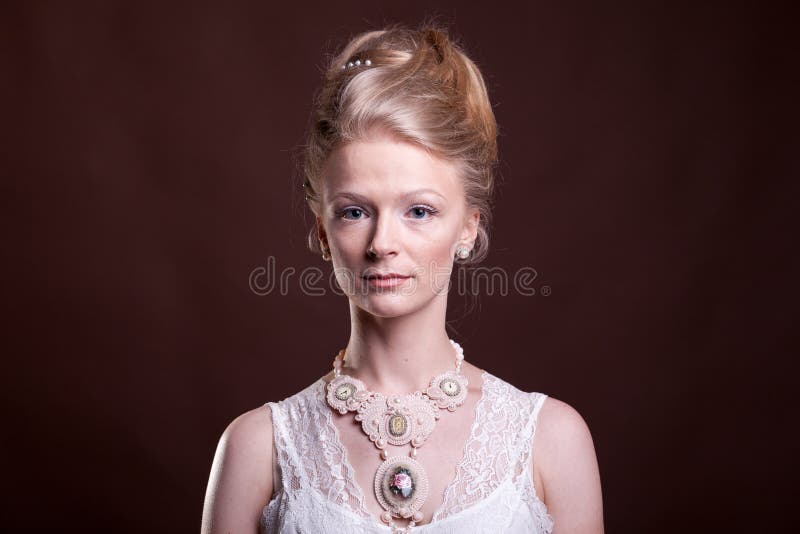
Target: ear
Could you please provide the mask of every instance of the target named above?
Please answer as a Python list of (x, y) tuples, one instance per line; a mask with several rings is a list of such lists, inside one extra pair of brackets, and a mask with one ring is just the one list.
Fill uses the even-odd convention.
[(464, 225), (460, 237), (460, 242), (467, 243), (472, 246), (476, 240), (480, 221), (480, 211), (476, 208), (470, 208), (465, 218)]

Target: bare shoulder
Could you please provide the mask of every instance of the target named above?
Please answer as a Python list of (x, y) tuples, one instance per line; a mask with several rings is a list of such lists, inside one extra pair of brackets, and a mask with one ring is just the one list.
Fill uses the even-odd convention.
[(603, 533), (602, 498), (598, 466), (592, 435), (583, 417), (571, 405), (549, 396), (539, 412), (534, 440), (534, 479), (539, 481), (538, 490), (554, 520), (555, 528), (554, 532)]
[(230, 423), (222, 435), (219, 445), (225, 445), (233, 454), (246, 454), (253, 453), (259, 457), (263, 456), (264, 452), (271, 452), (273, 432), (271, 409), (265, 405), (241, 414)]
[(552, 397), (548, 397), (544, 403), (537, 418), (536, 439), (538, 447), (546, 449), (560, 448), (564, 446), (588, 445), (593, 447), (591, 435), (587, 424), (577, 410), (568, 404)]
[(257, 532), (261, 509), (271, 500), (273, 488), (273, 432), (271, 411), (268, 406), (262, 406), (239, 416), (228, 425), (220, 438), (215, 455), (207, 488), (202, 523), (202, 533), (207, 534), (219, 532)]

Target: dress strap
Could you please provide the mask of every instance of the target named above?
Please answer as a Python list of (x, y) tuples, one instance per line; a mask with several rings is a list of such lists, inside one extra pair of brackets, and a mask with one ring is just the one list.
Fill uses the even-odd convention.
[(542, 393), (535, 392), (530, 394), (532, 398), (533, 406), (532, 416), (533, 420), (534, 426), (535, 427), (539, 412), (548, 396)]
[(534, 439), (538, 422), (538, 416), (544, 403), (548, 397), (546, 394), (535, 392), (523, 394), (527, 397), (526, 424), (521, 436), (517, 450), (517, 458), (515, 484), (518, 490), (533, 511), (537, 524), (537, 532), (551, 532), (553, 527), (553, 519), (549, 514), (545, 505), (538, 496), (534, 485), (533, 468), (533, 457)]
[(273, 465), (279, 476), (278, 481), (275, 485), (275, 489), (291, 489), (301, 487), (302, 470), (300, 469), (301, 463), (291, 438), (288, 426), (287, 415), (281, 403), (267, 403), (272, 412), (274, 449), (277, 460)]
[(273, 449), (272, 460), (273, 484), (273, 495), (278, 494), (283, 489), (282, 474), (282, 470), (280, 466), (279, 450), (277, 444), (278, 440), (276, 435), (275, 424), (276, 411), (278, 411), (277, 404), (273, 402), (269, 402), (264, 405), (265, 408), (270, 410), (272, 422), (272, 445)]
[(513, 456), (516, 462), (515, 474), (514, 478), (519, 487), (521, 487), (533, 482), (532, 467), (533, 439), (536, 431), (538, 414), (543, 404), (547, 397), (545, 394), (535, 392), (529, 393), (524, 393), (520, 392), (521, 404), (519, 408), (522, 413), (523, 421), (519, 434), (519, 439), (516, 441)]
[(519, 458), (524, 462), (530, 464), (531, 458), (533, 451), (533, 443), (536, 430), (538, 423), (538, 416), (545, 401), (548, 397), (546, 394), (536, 392), (527, 393), (528, 400), (527, 421), (520, 442)]

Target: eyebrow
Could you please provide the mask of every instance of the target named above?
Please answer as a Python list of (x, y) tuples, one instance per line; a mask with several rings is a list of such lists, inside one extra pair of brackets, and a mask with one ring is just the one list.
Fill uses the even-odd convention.
[[(332, 200), (340, 197), (349, 199), (360, 202), (369, 202), (368, 198), (355, 192), (343, 191), (345, 192), (340, 192), (333, 195)], [(437, 196), (446, 201), (446, 198), (434, 189), (426, 188), (422, 188), (404, 193), (401, 198), (407, 198), (418, 194), (429, 193)]]

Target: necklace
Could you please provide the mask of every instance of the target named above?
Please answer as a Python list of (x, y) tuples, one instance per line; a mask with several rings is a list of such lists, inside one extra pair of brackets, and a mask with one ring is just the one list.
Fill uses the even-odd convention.
[[(425, 469), (416, 459), (417, 451), (431, 434), (440, 415), (440, 410), (455, 411), (457, 407), (463, 404), (467, 394), (468, 380), (460, 371), (464, 359), (463, 350), (459, 344), (449, 340), (456, 353), (455, 370), (442, 373), (432, 378), (427, 389), (404, 395), (385, 395), (367, 390), (363, 382), (355, 378), (341, 374), (346, 349), (340, 350), (333, 362), (334, 379), (327, 385), (327, 401), (329, 406), (343, 415), (349, 412), (356, 412), (354, 419), (361, 423), (362, 429), (380, 452), (383, 462), (377, 469), (374, 480), (374, 490), (376, 498), (384, 510), (380, 519), (389, 525), (394, 533), (407, 533), (424, 518), (420, 510), (428, 496), (428, 479)], [(389, 456), (386, 450), (387, 444), (398, 446), (411, 445), (408, 456), (401, 455)], [(411, 519), (406, 528), (399, 528), (394, 525), (392, 518)]]

